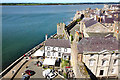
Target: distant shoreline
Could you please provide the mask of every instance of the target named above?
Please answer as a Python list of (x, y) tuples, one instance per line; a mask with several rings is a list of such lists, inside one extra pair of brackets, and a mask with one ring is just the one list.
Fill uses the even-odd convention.
[(43, 5), (80, 5), (93, 4), (120, 4), (120, 2), (102, 2), (104, 3), (100, 2), (98, 3), (0, 3), (0, 5), (5, 6), (3, 5), (10, 6), (14, 5), (23, 6), (30, 6)]

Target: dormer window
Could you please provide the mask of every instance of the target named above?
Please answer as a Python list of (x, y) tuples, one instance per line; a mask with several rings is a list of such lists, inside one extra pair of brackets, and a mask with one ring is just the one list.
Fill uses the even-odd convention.
[(66, 49), (65, 47), (64, 52), (67, 52), (67, 48)]
[(90, 54), (90, 57), (94, 56), (94, 54)]
[(117, 63), (117, 59), (114, 59), (113, 64), (116, 64)]
[(104, 59), (102, 61), (102, 65), (106, 65), (108, 60)]
[(61, 48), (58, 48), (58, 51), (61, 51)]
[(114, 53), (111, 54), (114, 55)]
[(55, 47), (53, 47), (53, 50), (55, 50)]
[(103, 56), (106, 56), (108, 54), (103, 54)]
[(48, 50), (47, 55), (48, 56), (50, 56), (50, 52)]
[(61, 57), (61, 53), (58, 53), (58, 56)]
[(95, 59), (94, 61), (94, 59), (90, 59), (89, 62), (89, 66), (94, 66)]
[(55, 56), (54, 53), (55, 55), (54, 51), (52, 56)]
[(117, 57), (117, 55), (120, 53), (115, 53)]
[(50, 47), (47, 47), (47, 50), (50, 50)]

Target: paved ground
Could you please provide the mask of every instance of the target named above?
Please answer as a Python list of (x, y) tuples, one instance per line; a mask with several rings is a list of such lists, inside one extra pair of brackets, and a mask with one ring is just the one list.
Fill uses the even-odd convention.
[(24, 59), (22, 60), (14, 67), (2, 78), (12, 78), (12, 76), (15, 75), (11, 72), (14, 71), (16, 72), (21, 65), (22, 64), (27, 60)]
[[(35, 71), (35, 74), (29, 78), (44, 78), (42, 75), (42, 67), (38, 67), (37, 65), (34, 65), (34, 61), (35, 62), (39, 60), (40, 62), (40, 59), (32, 59), (28, 61), (17, 74), (15, 77), (16, 78), (22, 78), (22, 73), (24, 73), (26, 69), (27, 70), (31, 70)], [(28, 68), (25, 67), (28, 66)]]
[[(30, 59), (20, 70), (15, 77), (16, 78), (22, 78), (22, 73), (24, 73), (26, 69), (27, 70), (31, 70), (35, 71), (35, 74), (29, 78), (32, 78), (29, 80), (32, 80), (38, 78), (44, 79), (43, 74), (42, 76), (43, 69), (42, 71), (42, 67), (38, 67), (38, 66), (33, 64), (38, 61), (44, 61), (41, 59)], [(56, 76), (56, 78), (62, 78), (60, 76)], [(28, 66), (28, 68), (25, 67)]]

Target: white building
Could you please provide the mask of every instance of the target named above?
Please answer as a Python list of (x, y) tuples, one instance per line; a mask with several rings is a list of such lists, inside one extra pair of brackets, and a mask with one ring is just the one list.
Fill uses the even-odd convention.
[(79, 48), (82, 53), (83, 51), (83, 59), (82, 59), (83, 61), (86, 65), (91, 71), (92, 73), (98, 77), (111, 77), (120, 78), (120, 70), (119, 66), (120, 68), (119, 62), (120, 64), (120, 52), (118, 51), (119, 47), (118, 44), (119, 46), (118, 42), (119, 43), (115, 37), (112, 37), (112, 35), (105, 37), (94, 37), (84, 38), (80, 41)]
[(48, 39), (47, 41), (46, 39), (45, 46), (45, 57), (53, 59), (57, 59), (60, 60), (61, 58), (70, 60), (71, 56), (71, 52), (70, 41), (69, 40), (61, 39)]

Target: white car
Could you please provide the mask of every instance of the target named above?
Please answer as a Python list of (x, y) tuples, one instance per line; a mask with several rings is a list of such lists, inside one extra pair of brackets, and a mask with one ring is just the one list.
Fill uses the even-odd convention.
[(43, 72), (43, 76), (48, 79), (51, 79), (57, 76), (57, 74), (54, 70), (48, 69), (44, 71)]
[(56, 77), (57, 75), (57, 73), (55, 72), (51, 72), (47, 75), (47, 79), (52, 79)]
[(52, 70), (49, 69), (47, 69), (43, 71), (43, 75), (46, 79), (47, 77), (47, 76), (50, 72)]

